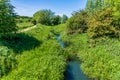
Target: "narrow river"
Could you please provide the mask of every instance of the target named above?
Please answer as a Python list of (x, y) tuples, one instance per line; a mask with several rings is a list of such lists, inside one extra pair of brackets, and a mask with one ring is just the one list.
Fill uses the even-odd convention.
[[(80, 67), (81, 65), (79, 61), (72, 61), (68, 62), (68, 63), (65, 74), (65, 80), (90, 80), (83, 72)], [(63, 49), (65, 46), (65, 45), (63, 41), (61, 41), (60, 37), (61, 39), (61, 35), (58, 35), (57, 34), (56, 39)]]
[(90, 80), (86, 75), (85, 76), (80, 67), (81, 66), (80, 62), (76, 61), (70, 61), (69, 63), (68, 61), (67, 69), (65, 73), (65, 80)]

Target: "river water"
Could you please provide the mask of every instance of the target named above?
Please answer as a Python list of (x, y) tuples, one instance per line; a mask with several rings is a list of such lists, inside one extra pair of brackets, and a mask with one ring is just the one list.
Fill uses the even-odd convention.
[(57, 34), (56, 39), (63, 49), (65, 46), (64, 42), (60, 40), (61, 36), (62, 35), (58, 35)]
[[(65, 74), (65, 80), (92, 80), (88, 78), (83, 72), (80, 67), (81, 65), (79, 61), (72, 61), (68, 62), (67, 68)], [(63, 41), (61, 41), (60, 37), (61, 39), (61, 35), (58, 35), (57, 34), (56, 39), (63, 49), (65, 46), (65, 45)]]
[(68, 61), (67, 71), (66, 69), (65, 76), (65, 80), (90, 80), (86, 75), (85, 76), (80, 67), (81, 66), (80, 62), (76, 61), (70, 61), (69, 63)]

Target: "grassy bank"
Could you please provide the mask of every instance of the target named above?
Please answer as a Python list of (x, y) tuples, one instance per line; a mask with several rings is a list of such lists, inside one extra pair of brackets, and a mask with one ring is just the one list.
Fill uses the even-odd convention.
[(98, 80), (119, 80), (120, 78), (120, 49), (119, 50), (120, 45), (120, 41), (117, 39), (107, 39), (104, 41), (97, 43), (95, 47), (90, 48), (89, 46), (90, 44), (88, 42), (88, 38), (86, 34), (72, 34), (74, 35), (64, 36), (63, 39), (64, 41), (69, 43), (69, 45), (65, 48), (70, 52), (68, 52), (71, 56), (70, 55), (71, 59), (75, 60), (77, 58), (74, 56), (77, 56), (79, 60), (83, 61), (82, 62), (82, 66), (81, 67), (83, 71), (88, 77)]
[[(16, 53), (16, 58), (18, 62), (17, 68), (12, 70), (8, 75), (3, 77), (2, 80), (64, 80), (64, 73), (66, 69), (67, 61), (75, 60), (79, 60), (82, 61), (82, 65), (80, 66), (85, 74), (89, 77), (92, 78), (102, 80), (119, 80), (120, 78), (120, 52), (119, 46), (120, 48), (120, 43), (118, 39), (106, 39), (105, 41), (97, 43), (95, 47), (90, 48), (89, 45), (90, 45), (88, 42), (88, 36), (85, 34), (77, 34), (77, 33), (70, 35), (66, 35), (65, 29), (65, 25), (63, 24), (56, 26), (46, 26), (38, 24), (36, 28), (24, 33), (15, 34), (17, 35), (9, 40), (6, 39), (1, 43), (5, 45), (3, 46), (7, 46), (15, 55)], [(64, 43), (65, 41), (65, 48), (63, 49), (62, 50), (61, 46), (56, 39), (55, 35), (51, 34), (51, 30), (52, 31), (57, 34), (61, 34), (61, 39)]]
[[(13, 70), (5, 77), (4, 76), (2, 80), (62, 80), (64, 79), (64, 75), (66, 64), (66, 60), (67, 56), (65, 52), (58, 43), (55, 39), (49, 38), (48, 37), (49, 34), (51, 29), (55, 29), (61, 26), (65, 26), (63, 25), (55, 26), (53, 27), (41, 25), (37, 25), (39, 26), (35, 29), (29, 31), (23, 34), (29, 36), (29, 37), (24, 36), (19, 36), (16, 38), (19, 38), (19, 42), (18, 44), (20, 45), (17, 45), (17, 43), (12, 44), (14, 45), (16, 44), (18, 47), (22, 46), (20, 47), (23, 49), (20, 49), (21, 51), (17, 48), (13, 48), (18, 50), (14, 52), (15, 54), (19, 52), (21, 53), (19, 54), (17, 54), (16, 58), (18, 62), (18, 64), (17, 68)], [(31, 42), (30, 38), (34, 38)], [(35, 46), (36, 41), (36, 39), (38, 43)], [(21, 38), (21, 37), (25, 39), (23, 40), (21, 40)], [(9, 44), (11, 44), (14, 42), (9, 42)], [(29, 48), (29, 49), (27, 48), (28, 46)], [(59, 29), (58, 32), (60, 31)], [(21, 43), (20, 40), (22, 41)], [(12, 47), (11, 49), (13, 49)], [(24, 38), (25, 37), (27, 38)], [(27, 44), (29, 45), (26, 45)], [(23, 46), (25, 47), (22, 47)]]

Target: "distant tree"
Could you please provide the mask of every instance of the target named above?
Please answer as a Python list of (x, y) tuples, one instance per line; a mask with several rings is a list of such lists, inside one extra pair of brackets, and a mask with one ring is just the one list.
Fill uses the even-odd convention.
[(52, 17), (53, 19), (53, 17), (55, 13), (50, 10), (44, 9), (45, 10), (41, 10), (37, 12), (33, 15), (33, 19), (38, 23), (40, 23), (44, 25), (50, 25), (51, 21), (50, 21)]
[(61, 21), (61, 23), (66, 23), (66, 22), (68, 19), (69, 18), (65, 15), (63, 15)]
[(51, 20), (51, 25), (54, 26), (52, 25), (57, 25), (61, 23), (61, 18), (58, 14), (57, 16), (54, 16)]
[(17, 30), (15, 18), (15, 14), (13, 9), (14, 7), (10, 4), (10, 0), (0, 0), (0, 33), (12, 32)]

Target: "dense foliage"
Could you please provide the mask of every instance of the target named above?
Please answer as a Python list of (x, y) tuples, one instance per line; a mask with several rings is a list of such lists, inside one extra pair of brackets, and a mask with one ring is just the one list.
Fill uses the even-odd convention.
[(0, 46), (0, 78), (5, 75), (7, 75), (10, 71), (16, 67), (16, 60), (13, 55), (9, 50), (8, 48), (4, 46)]
[(86, 32), (87, 28), (87, 19), (88, 15), (86, 11), (82, 10), (81, 11), (75, 12), (72, 17), (68, 20), (66, 24), (67, 28), (67, 32), (70, 33), (77, 33), (75, 32), (79, 33), (83, 33)]
[[(89, 18), (88, 22), (89, 28), (87, 32), (90, 39), (94, 39), (94, 40), (99, 41), (99, 39), (102, 39), (106, 37), (111, 37), (111, 38), (116, 36), (116, 38), (118, 34), (117, 33), (117, 28), (115, 24), (114, 23), (115, 21), (112, 15), (112, 10), (110, 9), (103, 9), (105, 10), (98, 12), (100, 11), (96, 11), (95, 10), (94, 15), (90, 15)], [(92, 40), (89, 42), (94, 41)]]
[(120, 10), (118, 9), (119, 7), (119, 1), (117, 0), (88, 0), (87, 3), (86, 7), (86, 11), (88, 11), (90, 15), (89, 14), (88, 24), (87, 24), (89, 29), (88, 30), (88, 35), (90, 39), (90, 42), (92, 42), (92, 44), (97, 41), (98, 41), (98, 37), (99, 39), (100, 37), (99, 41), (101, 39), (105, 39), (105, 37), (117, 37), (119, 32), (118, 32), (120, 28), (120, 22), (119, 24), (120, 20), (119, 14)]
[(10, 4), (9, 0), (0, 0), (0, 33), (12, 32), (17, 30), (15, 18), (15, 14), (13, 9), (14, 7)]
[[(72, 60), (80, 60), (82, 61), (82, 65), (80, 67), (86, 75), (90, 78), (97, 80), (119, 80), (120, 78), (120, 43), (118, 39), (116, 39), (118, 36), (118, 32), (120, 38), (120, 31), (119, 33), (120, 25), (120, 16), (119, 11), (120, 13), (119, 4), (119, 0), (88, 0), (87, 2), (86, 9), (75, 12), (70, 19), (69, 18), (67, 22), (67, 15), (63, 15), (62, 19), (60, 16), (55, 15), (55, 13), (50, 10), (41, 10), (35, 13), (32, 20), (30, 17), (23, 16), (19, 16), (15, 19), (18, 23), (19, 29), (21, 29), (25, 28), (25, 25), (31, 25), (32, 23), (27, 23), (32, 21), (33, 23), (34, 24), (38, 24), (36, 28), (27, 32), (13, 34), (15, 33), (8, 34), (6, 34), (11, 36), (4, 36), (0, 37), (0, 75), (2, 79), (3, 80), (64, 80), (65, 78), (64, 74), (66, 69), (67, 63), (68, 62)], [(15, 13), (14, 15), (13, 7), (9, 2), (9, 0), (0, 0), (0, 32), (5, 33), (3, 32), (8, 32), (8, 30), (11, 32), (16, 30), (16, 24), (14, 19)], [(57, 40), (56, 41), (57, 35), (61, 35), (60, 40), (64, 42), (65, 46), (63, 49)], [(90, 43), (97, 45), (93, 47), (89, 47)], [(16, 69), (16, 63), (18, 60), (18, 66)], [(66, 23), (65, 25), (63, 24), (59, 25), (61, 23)], [(67, 27), (67, 33), (65, 29), (65, 28)], [(44, 26), (46, 25), (51, 25), (49, 26)], [(53, 26), (57, 25), (59, 26)], [(70, 34), (73, 33), (75, 34)], [(79, 34), (82, 33), (84, 34)], [(100, 41), (103, 40), (105, 41)], [(14, 70), (12, 69), (15, 68)]]
[(119, 61), (120, 56), (118, 47), (120, 46), (120, 42), (118, 40), (114, 39), (107, 39), (107, 40), (98, 44), (97, 47), (91, 48), (83, 48), (82, 51), (79, 52), (80, 59), (83, 61), (83, 65), (80, 67), (83, 69), (84, 73), (88, 75), (90, 77), (95, 79), (104, 80), (102, 79), (107, 80), (119, 80), (120, 76), (119, 74), (120, 72), (120, 63), (119, 65), (120, 59)]
[(17, 15), (16, 18), (16, 23), (18, 27), (19, 30), (31, 27), (34, 25), (35, 25), (37, 24), (33, 22), (32, 17), (25, 16), (21, 16)]
[[(88, 0), (87, 3), (85, 11), (89, 13), (88, 14), (87, 17), (82, 16), (82, 17), (83, 18), (79, 19), (81, 15), (77, 15), (77, 13), (71, 17), (68, 21), (66, 26), (67, 26), (68, 31), (72, 31), (76, 32), (81, 29), (78, 28), (78, 26), (85, 22), (78, 23), (82, 20), (85, 19), (86, 21), (87, 31), (87, 35), (85, 34), (77, 34), (67, 35), (63, 37), (64, 42), (66, 42), (66, 49), (69, 49), (70, 52), (69, 53), (73, 55), (71, 56), (70, 57), (74, 58), (74, 56), (72, 56), (77, 54), (78, 57), (79, 55), (79, 59), (82, 60), (83, 63), (81, 67), (84, 73), (91, 78), (97, 80), (119, 80), (120, 76), (120, 63), (119, 65), (120, 59), (119, 61), (120, 56), (118, 46), (119, 48), (120, 44), (117, 38), (118, 36), (120, 37), (119, 29), (120, 23), (119, 13), (120, 11), (118, 8), (119, 8), (119, 0)], [(92, 46), (94, 44), (97, 46), (91, 47), (91, 46), (88, 42), (92, 43)], [(69, 27), (68, 25), (69, 23)], [(118, 34), (119, 32), (119, 36)], [(76, 56), (75, 58), (76, 59)]]
[(87, 34), (75, 34), (71, 35), (64, 35), (62, 39), (64, 42), (68, 43), (65, 48), (68, 52), (68, 54), (70, 54), (69, 58), (73, 60), (76, 60), (78, 57), (82, 62), (82, 63), (81, 67), (84, 73), (90, 78), (96, 80), (119, 80), (120, 76), (119, 74), (120, 72), (120, 63), (119, 65), (120, 59), (119, 61), (120, 55), (119, 50), (120, 42), (116, 39), (107, 39), (106, 41), (97, 43), (97, 46), (93, 48), (89, 48), (89, 43), (86, 41), (88, 41), (88, 37)]
[(49, 26), (57, 25), (61, 23), (61, 17), (59, 15), (55, 15), (55, 13), (50, 10), (45, 9), (43, 10), (37, 11), (33, 16), (33, 23), (39, 23), (45, 25), (51, 25)]
[(19, 23), (26, 22), (32, 22), (32, 17), (25, 16), (21, 16), (17, 15), (16, 17), (16, 21)]
[(57, 16), (55, 16), (52, 18), (51, 18), (50, 22), (51, 20), (50, 25), (57, 25), (61, 23), (61, 18), (58, 14)]
[[(37, 28), (27, 32), (24, 34), (17, 34), (17, 36), (9, 41), (8, 45), (11, 49), (15, 51), (15, 53), (18, 53), (18, 49), (21, 54), (22, 55), (17, 55), (16, 57), (18, 61), (18, 67), (9, 73), (7, 76), (3, 77), (3, 80), (22, 80), (20, 79), (27, 80), (25, 79), (34, 80), (64, 80), (64, 73), (66, 68), (66, 64), (67, 54), (65, 52), (58, 43), (57, 40), (53, 39), (49, 39), (47, 38), (50, 31), (52, 29), (56, 30), (56, 32), (59, 32), (64, 29), (64, 25), (54, 26), (55, 27), (41, 25), (39, 24)], [(58, 27), (61, 27), (61, 29), (58, 29)], [(13, 44), (14, 46), (11, 45)], [(17, 37), (17, 41), (16, 39)], [(51, 44), (52, 42), (52, 46)], [(15, 46), (16, 44), (16, 48)], [(15, 43), (16, 42), (18, 43)]]
[(66, 23), (66, 22), (68, 19), (69, 18), (65, 15), (63, 15), (61, 21), (61, 23)]

